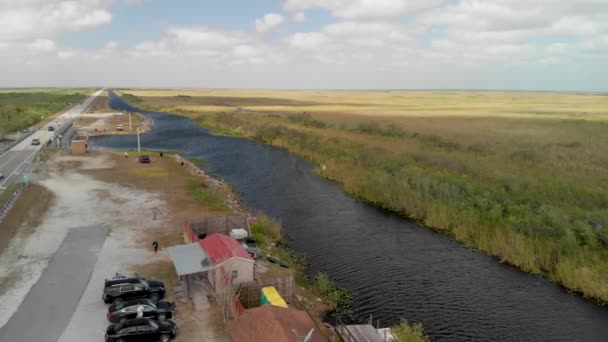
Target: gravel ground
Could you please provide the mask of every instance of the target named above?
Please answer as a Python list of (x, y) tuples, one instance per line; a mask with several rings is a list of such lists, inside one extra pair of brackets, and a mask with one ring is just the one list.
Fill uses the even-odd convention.
[(101, 286), (103, 279), (118, 271), (126, 270), (132, 265), (145, 261), (150, 256), (150, 252), (136, 247), (137, 243), (134, 232), (153, 228), (161, 222), (152, 220), (150, 216), (139, 214), (151, 212), (151, 208), (159, 206), (161, 202), (157, 195), (99, 181), (83, 174), (63, 171), (67, 165), (72, 168), (75, 166), (84, 169), (109, 168), (113, 166), (110, 160), (101, 155), (94, 158), (65, 156), (56, 156), (47, 164), (46, 177), (39, 179), (39, 183), (55, 193), (55, 200), (39, 226), (30, 234), (17, 233), (0, 257), (0, 277), (12, 280), (0, 292), (0, 326), (4, 325), (19, 306), (32, 287), (37, 282), (49, 261), (70, 230), (84, 225), (107, 224), (111, 230), (104, 243), (88, 286), (81, 299), (75, 314), (62, 335), (61, 341), (81, 341), (85, 338), (102, 341), (107, 322), (105, 318), (106, 307), (101, 300)]

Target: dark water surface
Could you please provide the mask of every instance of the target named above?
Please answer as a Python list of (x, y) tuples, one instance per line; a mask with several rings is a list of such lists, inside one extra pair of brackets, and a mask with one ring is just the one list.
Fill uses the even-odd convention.
[[(608, 341), (608, 309), (567, 293), (544, 279), (524, 273), (512, 267), (500, 264), (494, 259), (463, 247), (447, 237), (346, 196), (337, 186), (312, 174), (312, 164), (285, 151), (244, 139), (215, 136), (187, 119), (163, 113), (143, 112), (156, 121), (156, 129), (142, 137), (142, 148), (180, 151), (186, 156), (204, 159), (217, 175), (229, 181), (240, 193), (249, 208), (262, 211), (282, 221), (285, 233), (293, 249), (307, 257), (314, 271), (323, 271), (356, 295), (355, 316), (364, 321), (372, 315), (383, 327), (398, 322), (401, 317), (422, 323), (433, 341)], [(112, 136), (93, 139), (91, 146), (120, 149), (136, 149), (136, 136)], [(113, 94), (109, 102), (114, 109), (135, 110)]]

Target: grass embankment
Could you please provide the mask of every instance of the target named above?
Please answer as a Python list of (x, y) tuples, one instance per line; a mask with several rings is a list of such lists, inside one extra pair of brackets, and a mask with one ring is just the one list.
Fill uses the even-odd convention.
[[(239, 92), (221, 91), (157, 92), (148, 97), (144, 91), (137, 91), (139, 104), (193, 117), (200, 124), (222, 132), (241, 135), (284, 148), (326, 166), (319, 174), (338, 183), (351, 195), (412, 218), (428, 226), (451, 235), (457, 240), (530, 272), (544, 275), (556, 282), (585, 296), (604, 302), (608, 301), (608, 162), (608, 96), (583, 94), (463, 92)], [(219, 114), (206, 111), (205, 105), (216, 106), (219, 102), (233, 111)], [(272, 110), (286, 111), (292, 114), (268, 114)], [(233, 113), (238, 108), (257, 112)], [(315, 114), (303, 113), (303, 108)]]
[(0, 92), (0, 132), (4, 131), (8, 132), (15, 131), (32, 126), (40, 121), (45, 117), (61, 110), (82, 100), (87, 94), (87, 90), (55, 90), (35, 91), (30, 91)]

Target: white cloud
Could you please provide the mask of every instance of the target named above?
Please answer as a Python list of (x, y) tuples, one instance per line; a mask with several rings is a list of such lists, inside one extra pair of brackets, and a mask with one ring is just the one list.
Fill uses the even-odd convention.
[(362, 22), (346, 21), (325, 26), (320, 32), (297, 33), (291, 36), (289, 40), (291, 46), (304, 49), (316, 49), (325, 46), (326, 49), (342, 49), (348, 46), (361, 47), (380, 47), (404, 43), (413, 41), (408, 35), (406, 29), (401, 25), (384, 22)]
[(109, 41), (104, 45), (104, 49), (107, 50), (112, 50), (116, 49), (119, 45), (120, 44), (114, 41)]
[(92, 28), (109, 23), (113, 17), (107, 9), (106, 1), (96, 0), (69, 1), (65, 0), (50, 0), (46, 1), (38, 0), (24, 1), (0, 1), (0, 41), (21, 41), (32, 39), (52, 38), (57, 33), (68, 31), (78, 31)]
[(298, 48), (305, 49), (311, 49), (309, 50), (317, 49), (329, 41), (328, 37), (324, 33), (318, 32), (311, 32), (307, 33), (297, 33), (292, 36), (289, 40), (291, 46)]
[(307, 19), (307, 18), (304, 12), (298, 12), (293, 16), (293, 20), (296, 22), (301, 23), (306, 21)]
[(289, 11), (299, 11), (314, 8), (320, 8), (328, 10), (336, 17), (347, 19), (368, 18), (392, 18), (426, 9), (432, 8), (439, 4), (440, 0), (287, 0), (283, 7)]
[[(87, 49), (59, 44), (62, 32), (83, 30), (105, 24), (111, 20), (110, 5), (125, 6), (129, 0), (28, 0), (18, 1), (0, 0), (0, 54), (3, 70), (0, 86), (46, 84), (152, 86), (231, 87), (402, 88), (551, 88), (608, 89), (608, 79), (604, 76), (608, 68), (608, 0), (557, 1), (553, 0), (454, 0), (408, 1), (386, 0), (284, 0), (285, 15), (270, 13), (257, 19), (248, 31), (232, 31), (227, 24), (223, 27), (178, 26), (169, 22), (156, 26), (164, 29), (161, 34), (130, 46), (119, 45), (116, 41), (99, 41), (101, 48)], [(283, 25), (284, 21), (301, 22), (314, 15), (317, 10), (324, 10), (336, 17), (315, 28), (318, 16), (305, 25)], [(124, 32), (134, 37), (142, 28), (135, 26)], [(568, 70), (580, 70), (569, 77), (562, 77)], [(273, 35), (257, 34), (275, 30)]]
[(46, 39), (38, 39), (31, 43), (27, 44), (27, 47), (33, 51), (44, 52), (46, 53), (55, 51), (56, 47), (56, 45), (54, 41)]
[(255, 26), (257, 31), (262, 33), (273, 29), (282, 23), (284, 19), (282, 15), (275, 13), (268, 13), (261, 18), (255, 19)]

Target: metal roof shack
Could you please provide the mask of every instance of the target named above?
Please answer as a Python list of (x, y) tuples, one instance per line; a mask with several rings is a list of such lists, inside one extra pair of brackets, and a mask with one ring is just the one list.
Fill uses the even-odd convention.
[(184, 225), (184, 234), (187, 242), (195, 242), (215, 233), (220, 233), (228, 236), (231, 230), (241, 228), (246, 230), (250, 233), (248, 218), (244, 215), (232, 215), (230, 216), (216, 216), (208, 217), (198, 220), (187, 222)]
[(190, 244), (180, 245), (169, 247), (168, 250), (169, 255), (175, 267), (178, 276), (182, 276), (187, 275), (205, 272), (214, 268), (205, 252), (198, 243), (192, 243)]
[(240, 243), (231, 237), (221, 234), (215, 233), (199, 241), (200, 246), (205, 252), (214, 266), (218, 265), (229, 259), (235, 258), (245, 259), (243, 260), (255, 262)]
[(192, 243), (190, 244), (172, 246), (168, 248), (168, 252), (171, 259), (182, 284), (181, 289), (185, 290), (187, 297), (191, 297), (191, 289), (194, 279), (199, 275), (213, 270), (214, 268), (208, 256), (198, 243)]
[[(252, 309), (246, 310), (244, 314), (236, 319), (228, 323), (228, 333), (232, 342), (264, 342), (273, 341), (296, 342), (306, 341), (317, 342), (328, 341), (320, 332), (314, 322), (306, 312), (289, 308), (285, 308), (269, 305), (265, 305)], [(310, 335), (310, 339), (305, 339)]]

